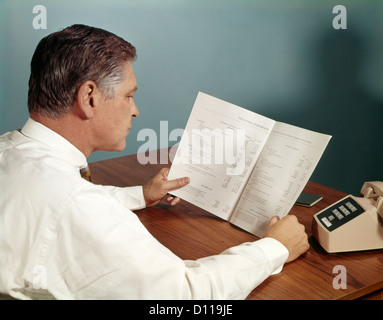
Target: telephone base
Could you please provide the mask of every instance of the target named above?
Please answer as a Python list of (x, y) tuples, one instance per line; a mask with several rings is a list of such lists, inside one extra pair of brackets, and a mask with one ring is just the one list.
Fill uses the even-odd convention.
[(379, 220), (376, 210), (374, 199), (360, 198), (349, 195), (340, 200), (327, 208), (314, 215), (312, 227), (312, 233), (322, 247), (329, 253), (347, 252), (383, 249), (383, 225)]

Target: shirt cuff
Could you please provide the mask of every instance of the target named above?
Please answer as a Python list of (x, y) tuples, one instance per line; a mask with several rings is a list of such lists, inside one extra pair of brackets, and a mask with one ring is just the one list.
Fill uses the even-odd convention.
[(142, 209), (146, 207), (146, 204), (143, 192), (143, 187), (141, 186), (136, 186), (132, 187), (127, 187), (123, 189), (126, 189), (127, 197), (129, 200), (130, 210), (137, 210)]
[(103, 186), (104, 190), (107, 190), (111, 196), (112, 196), (124, 206), (130, 210), (133, 211), (145, 208), (146, 204), (143, 193), (143, 186), (123, 187), (125, 188), (117, 187)]
[(289, 253), (288, 249), (280, 242), (273, 238), (268, 237), (258, 240), (257, 242), (260, 246), (269, 260), (271, 264), (272, 271), (273, 270), (271, 274), (277, 274), (281, 272), (285, 262), (288, 259)]

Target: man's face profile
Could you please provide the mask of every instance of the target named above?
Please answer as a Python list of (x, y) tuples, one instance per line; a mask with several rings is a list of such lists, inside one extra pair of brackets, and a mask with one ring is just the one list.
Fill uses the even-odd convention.
[(137, 117), (139, 113), (133, 98), (134, 94), (137, 89), (137, 84), (131, 63), (124, 63), (125, 78), (116, 88), (114, 97), (111, 99), (107, 99), (103, 96), (96, 112), (94, 120), (97, 123), (96, 130), (97, 139), (98, 143), (97, 150), (112, 151), (122, 151), (126, 145), (126, 138), (132, 125), (131, 121), (133, 117)]

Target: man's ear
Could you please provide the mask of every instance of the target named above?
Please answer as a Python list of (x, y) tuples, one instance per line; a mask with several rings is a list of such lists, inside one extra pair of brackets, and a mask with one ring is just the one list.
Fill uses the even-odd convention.
[(95, 109), (97, 107), (100, 97), (100, 92), (98, 89), (96, 84), (92, 81), (85, 81), (80, 87), (77, 93), (76, 100), (77, 108), (79, 113), (82, 118), (86, 119), (90, 119), (94, 117)]

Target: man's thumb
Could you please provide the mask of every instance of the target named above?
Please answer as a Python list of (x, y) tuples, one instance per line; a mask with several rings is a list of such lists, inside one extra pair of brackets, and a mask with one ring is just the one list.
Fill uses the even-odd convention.
[(190, 178), (188, 177), (182, 177), (184, 178), (180, 178), (172, 180), (168, 180), (167, 182), (167, 186), (169, 191), (178, 189), (186, 185), (190, 182)]
[(270, 220), (268, 226), (270, 226), (274, 224), (280, 220), (281, 219), (277, 216), (273, 216)]

